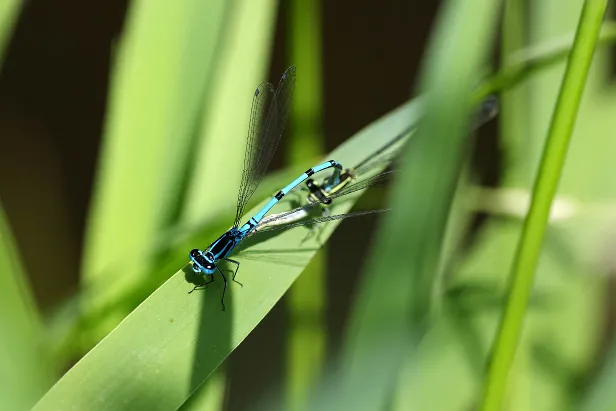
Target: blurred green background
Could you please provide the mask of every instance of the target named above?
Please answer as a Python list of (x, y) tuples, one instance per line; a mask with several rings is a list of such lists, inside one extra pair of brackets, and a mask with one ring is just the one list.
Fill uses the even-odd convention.
[[(470, 410), (480, 405), (490, 351), (509, 285), (507, 281), (571, 45), (583, 0), (432, 1), (181, 0), (175, 3), (115, 0), (100, 3), (5, 0), (0, 7), (0, 292), (0, 409), (81, 409), (161, 409), (253, 410), (262, 409)], [(616, 409), (616, 375), (614, 303), (616, 187), (613, 176), (616, 100), (613, 7), (608, 12), (590, 72), (546, 235), (504, 404), (508, 410)], [(316, 242), (299, 247), (305, 257), (274, 252), (304, 234), (273, 240), (262, 265), (245, 262), (237, 279), (254, 288), (231, 289), (234, 307), (224, 314), (203, 294), (190, 299), (185, 294), (190, 288), (181, 271), (190, 249), (207, 245), (231, 224), (241, 172), (253, 89), (262, 81), (276, 82), (291, 63), (298, 73), (292, 116), (271, 168), (250, 205), (257, 205), (306, 168), (331, 155), (350, 167), (427, 113), (403, 158), (405, 173), (392, 188), (377, 187), (366, 192), (355, 208), (368, 209), (399, 205), (380, 231), (378, 216), (346, 220), (317, 252)], [(493, 92), (500, 96), (500, 115), (468, 138), (469, 100)]]

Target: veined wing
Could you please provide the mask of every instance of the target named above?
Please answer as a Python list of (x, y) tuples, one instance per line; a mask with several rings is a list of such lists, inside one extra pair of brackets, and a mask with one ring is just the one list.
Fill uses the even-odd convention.
[(354, 212), (336, 215), (318, 217), (307, 219), (290, 224), (274, 225), (262, 228), (259, 232), (266, 232), (273, 231), (284, 230), (306, 225), (322, 224), (327, 222), (368, 215), (382, 213), (391, 210), (389, 209), (379, 209), (373, 210)]
[(242, 178), (238, 195), (236, 214), (234, 225), (238, 226), (243, 215), (244, 209), (257, 187), (268, 167), (282, 135), (290, 109), (295, 86), (296, 72), (295, 66), (291, 66), (284, 73), (275, 92), (271, 83), (263, 83), (256, 89), (252, 106)]

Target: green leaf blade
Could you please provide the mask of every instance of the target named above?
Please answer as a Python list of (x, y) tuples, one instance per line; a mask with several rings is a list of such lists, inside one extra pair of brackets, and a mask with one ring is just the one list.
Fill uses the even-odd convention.
[[(301, 228), (280, 232), (259, 241), (251, 239), (245, 240), (251, 248), (247, 251), (282, 255), (282, 260), (267, 258), (256, 260), (243, 259), (240, 252), (235, 258), (242, 263), (236, 279), (244, 284), (243, 288), (229, 281), (226, 299), (227, 311), (221, 312), (222, 281), (219, 277), (208, 289), (188, 294), (192, 287), (184, 279), (191, 274), (190, 265), (178, 272), (157, 290), (65, 375), (38, 404), (36, 409), (102, 409), (135, 408), (174, 409), (180, 406), (259, 323), (288, 289), (309, 262), (320, 245), (312, 241), (301, 244), (307, 229)], [(367, 127), (328, 156), (350, 164), (357, 163), (408, 127), (410, 119), (418, 118), (417, 101), (405, 105)], [(334, 206), (333, 213), (346, 212), (352, 205), (356, 197)], [(322, 239), (326, 240), (339, 222), (324, 227)]]

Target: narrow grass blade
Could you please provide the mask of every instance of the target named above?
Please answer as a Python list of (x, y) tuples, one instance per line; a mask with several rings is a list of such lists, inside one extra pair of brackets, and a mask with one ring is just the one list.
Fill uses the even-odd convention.
[[(45, 396), (34, 408), (41, 410), (63, 408), (99, 410), (104, 409), (176, 409), (188, 398), (263, 318), (286, 291), (309, 262), (319, 245), (312, 241), (301, 242), (307, 232), (299, 228), (244, 244), (252, 250), (265, 251), (269, 250), (288, 251), (293, 264), (280, 264), (266, 260), (254, 261), (235, 257), (241, 264), (238, 280), (244, 283), (243, 289), (232, 283), (227, 291), (226, 312), (220, 311), (221, 283), (219, 279), (205, 290), (188, 295), (192, 286), (185, 281), (193, 274), (189, 265), (180, 270), (140, 305), (114, 330), (69, 371)], [(412, 101), (367, 127), (329, 155), (343, 163), (354, 164), (393, 138), (419, 117), (418, 103)], [(331, 223), (323, 231), (321, 239), (326, 240), (338, 223)], [(345, 212), (352, 206), (350, 201), (334, 208), (334, 212)], [(192, 247), (201, 247), (205, 244), (192, 244)], [(214, 240), (216, 233), (207, 240)]]
[[(244, 158), (252, 98), (257, 85), (264, 81), (272, 81), (276, 83), (278, 78), (268, 79), (266, 74), (269, 61), (269, 50), (272, 40), (277, 7), (277, 0), (242, 0), (234, 2), (232, 16), (225, 30), (219, 56), (213, 75), (214, 81), (209, 92), (205, 97), (202, 109), (202, 118), (199, 124), (199, 140), (192, 155), (193, 162), (189, 177), (188, 186), (181, 209), (180, 220), (185, 224), (204, 221), (235, 206), (244, 163)], [(301, 77), (301, 68), (298, 75)]]
[[(309, 389), (316, 381), (323, 369), (327, 350), (326, 320), (327, 298), (327, 251), (324, 247), (314, 258), (288, 292), (287, 307), (289, 323), (286, 341), (286, 402), (288, 411), (298, 411), (303, 409), (309, 396)], [(291, 164), (300, 164), (307, 159), (322, 157), (325, 145), (322, 127), (323, 116), (322, 73), (321, 3), (292, 0), (289, 4), (289, 11), (288, 15), (290, 38), (288, 45), (290, 61), (301, 69), (301, 74), (296, 85), (296, 95), (291, 120), (292, 133), (287, 157)]]
[(433, 284), (438, 265), (450, 205), (464, 158), (470, 110), (469, 101), (470, 92), (480, 80), (479, 75), (485, 60), (497, 19), (498, 2), (490, 1), (473, 2), (451, 1), (445, 3), (437, 24), (437, 31), (431, 43), (428, 61), (423, 69), (422, 86), (425, 115), (411, 147), (407, 147), (403, 157), (403, 169), (394, 185), (390, 201), (392, 210), (387, 216), (379, 234), (357, 297), (339, 370), (328, 377), (313, 398), (310, 409), (365, 409), (376, 410), (386, 406), (405, 358), (415, 351), (429, 324)]
[(89, 217), (83, 266), (83, 278), (91, 287), (97, 279), (102, 291), (106, 281), (122, 278), (122, 272), (108, 269), (124, 258), (131, 256), (136, 267), (145, 266), (140, 257), (148, 249), (150, 239), (165, 226), (179, 195), (199, 106), (207, 87), (211, 86), (211, 76), (228, 2), (221, 0), (204, 2), (196, 0), (183, 0), (175, 3), (139, 1), (131, 2), (124, 35), (121, 40), (112, 80), (105, 134), (99, 165), (96, 188)]
[(5, 0), (0, 3), (0, 73), (5, 54), (5, 50), (12, 33), (13, 29), (22, 6), (22, 0)]
[(487, 411), (501, 409), (506, 389), (507, 380), (518, 342), (539, 256), (552, 202), (557, 188), (573, 128), (607, 4), (607, 0), (587, 0), (583, 8), (575, 40), (556, 105), (539, 170), (535, 183), (531, 205), (518, 245), (511, 274), (508, 299), (494, 347), (488, 373), (486, 377), (481, 409)]
[[(219, 46), (220, 52), (214, 68), (212, 87), (204, 96), (200, 110), (202, 117), (197, 126), (197, 140), (188, 177), (187, 190), (183, 195), (179, 218), (183, 225), (208, 224), (224, 211), (231, 210), (235, 206), (244, 159), (249, 117), (254, 88), (260, 83), (267, 80), (266, 70), (269, 62), (269, 52), (272, 42), (278, 1), (274, 0), (240, 0), (234, 2)], [(226, 371), (221, 367), (196, 392), (185, 409), (215, 410), (224, 408), (224, 395), (226, 387)]]
[(43, 344), (43, 334), (42, 325), (27, 284), (24, 271), (19, 261), (16, 248), (3, 211), (0, 206), (0, 334), (2, 338), (0, 345), (0, 408), (8, 410), (25, 410), (31, 408), (53, 382), (52, 368), (46, 348)]

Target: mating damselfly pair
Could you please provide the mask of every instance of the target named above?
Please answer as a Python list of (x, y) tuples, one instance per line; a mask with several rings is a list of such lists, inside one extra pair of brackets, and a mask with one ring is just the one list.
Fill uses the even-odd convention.
[[(238, 195), (235, 220), (231, 227), (204, 250), (194, 249), (189, 253), (193, 271), (205, 276), (203, 283), (195, 286), (191, 292), (214, 281), (214, 275), (217, 270), (224, 282), (221, 302), (224, 311), (224, 298), (227, 286), (227, 278), (218, 265), (219, 261), (226, 261), (236, 265), (231, 281), (243, 285), (235, 280), (240, 263), (228, 257), (244, 239), (259, 232), (292, 228), (297, 226), (316, 224), (351, 217), (382, 212), (387, 210), (374, 210), (336, 215), (329, 215), (327, 206), (336, 198), (364, 189), (387, 179), (392, 175), (392, 171), (385, 171), (360, 181), (355, 180), (377, 168), (383, 168), (395, 157), (399, 144), (415, 129), (414, 125), (409, 127), (384, 146), (354, 167), (345, 169), (337, 160), (328, 160), (309, 169), (275, 194), (268, 203), (244, 224), (240, 225), (245, 206), (251, 198), (270, 163), (282, 135), (291, 104), (295, 84), (296, 68), (292, 65), (284, 73), (276, 90), (271, 83), (262, 83), (255, 91), (252, 104), (244, 166)], [(306, 204), (289, 211), (265, 217), (268, 212), (285, 196), (305, 182)], [(483, 104), (476, 123), (481, 124), (490, 119), (495, 113), (497, 107), (494, 99)], [(332, 168), (331, 175), (318, 182), (310, 178), (315, 174)]]

